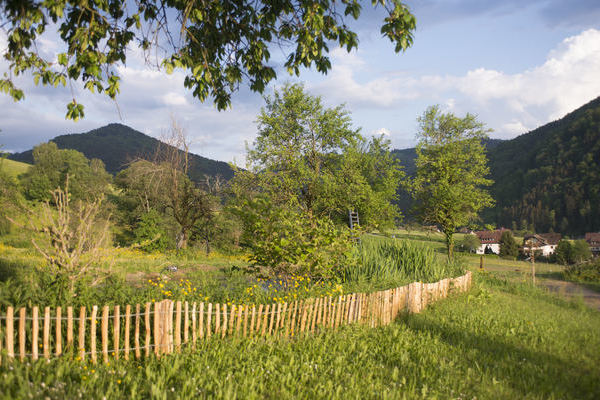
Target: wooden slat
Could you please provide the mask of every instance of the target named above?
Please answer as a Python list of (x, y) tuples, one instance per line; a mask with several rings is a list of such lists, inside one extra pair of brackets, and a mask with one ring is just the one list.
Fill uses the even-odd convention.
[(244, 306), (239, 306), (238, 304), (237, 309), (238, 307), (237, 315), (236, 334), (236, 335), (240, 335), (241, 333), (241, 327), (243, 315), (242, 317)]
[[(204, 302), (201, 302), (199, 306), (199, 330), (198, 335), (201, 340), (204, 336)], [(193, 342), (194, 340), (194, 345), (196, 340), (194, 336)], [(194, 309), (196, 305), (196, 303), (195, 302), (194, 305)]]
[(212, 303), (209, 303), (208, 306), (207, 320), (206, 327), (206, 332), (207, 338), (210, 338), (211, 334), (211, 329), (212, 309)]
[(236, 305), (234, 304), (232, 304), (229, 315), (228, 333), (231, 335), (233, 334), (234, 323), (235, 319), (236, 311)]
[(145, 318), (145, 357), (149, 357), (149, 356), (151, 352), (151, 336), (152, 338), (151, 331), (151, 319), (150, 315), (151, 309), (151, 303), (147, 302), (145, 305), (144, 320)]
[(50, 316), (50, 308), (45, 306), (44, 311), (44, 315), (43, 338), (43, 348), (44, 356), (47, 360), (50, 356), (50, 327), (51, 323)]
[(175, 330), (175, 350), (180, 353), (181, 347), (181, 333), (182, 311), (182, 305), (181, 301), (177, 301), (176, 303), (176, 307)]
[(86, 308), (82, 306), (80, 309), (79, 317), (78, 332), (78, 349), (79, 359), (83, 361), (85, 358), (85, 345), (86, 323)]
[(154, 302), (154, 316), (153, 323), (154, 321), (153, 327), (154, 333), (153, 331), (154, 341), (154, 353), (156, 356), (160, 356), (161, 347), (162, 341), (162, 336), (160, 318), (162, 317), (161, 312), (161, 302)]
[(141, 318), (140, 311), (141, 313), (141, 308), (139, 303), (136, 303), (135, 311), (134, 336), (134, 350), (135, 358), (138, 359), (141, 357), (140, 340), (140, 322)]
[(257, 314), (256, 329), (256, 333), (260, 333), (260, 328), (262, 320), (263, 310), (264, 305), (260, 303)]
[(299, 331), (300, 333), (304, 333), (307, 316), (307, 313), (308, 305), (306, 300), (302, 300), (300, 304), (301, 304), (300, 308), (301, 312), (300, 326)]
[(288, 315), (288, 304), (286, 301), (283, 305), (282, 310), (280, 325), (280, 330), (279, 335), (286, 335), (287, 313)]
[(62, 353), (62, 331), (61, 327), (62, 315), (62, 309), (60, 306), (56, 308), (55, 339), (55, 348), (56, 346), (55, 352), (56, 356), (60, 356)]
[(38, 357), (39, 347), (38, 339), (39, 333), (39, 310), (37, 306), (34, 306), (32, 312), (32, 359), (37, 361)]
[(108, 361), (108, 342), (109, 320), (109, 306), (104, 306), (102, 311), (101, 328), (102, 352), (103, 360), (106, 364)]
[(294, 307), (291, 318), (290, 325), (290, 336), (294, 337), (293, 336), (297, 334), (296, 325), (296, 318), (298, 311), (298, 300), (294, 301)]
[(98, 306), (94, 305), (92, 308), (91, 318), (90, 322), (91, 326), (90, 343), (91, 358), (93, 363), (96, 363), (97, 359), (96, 346), (96, 336), (97, 320), (97, 316)]
[(69, 306), (68, 308), (67, 306), (67, 342), (66, 344), (68, 348), (72, 348), (73, 344), (73, 328), (74, 330), (73, 323), (73, 307)]
[(184, 320), (183, 339), (183, 343), (186, 344), (189, 342), (189, 332), (190, 322), (189, 307), (189, 303), (186, 301), (184, 304)]
[(228, 308), (226, 303), (224, 303), (222, 309), (223, 315), (222, 328), (220, 332), (221, 333), (221, 337), (224, 337), (227, 332), (228, 315), (227, 312)]
[(115, 359), (119, 359), (120, 341), (120, 308), (119, 304), (114, 306), (113, 325), (113, 350), (114, 348), (113, 354)]
[(266, 329), (267, 327), (268, 319), (271, 307), (270, 305), (267, 305), (265, 313), (263, 318), (262, 325), (261, 336), (265, 336)]
[(244, 307), (244, 318), (243, 333), (243, 337), (247, 337), (247, 333), (249, 314), (249, 307), (250, 306), (246, 305)]
[(130, 329), (131, 309), (131, 305), (127, 304), (126, 307), (125, 311), (124, 332), (124, 356), (125, 360), (129, 360), (130, 344)]
[(220, 321), (221, 317), (220, 308), (220, 303), (217, 303), (215, 307), (215, 334), (217, 337), (220, 333), (221, 327)]
[(19, 340), (19, 350), (20, 360), (23, 361), (25, 360), (26, 352), (26, 338), (25, 334), (26, 330), (26, 310), (23, 306), (19, 311), (19, 326), (18, 330)]
[(276, 306), (274, 302), (271, 307), (271, 312), (270, 316), (269, 321), (268, 335), (271, 335), (273, 331), (274, 321), (276, 319), (277, 315), (276, 310)]
[(10, 358), (14, 358), (14, 309), (12, 306), (8, 306), (6, 314), (6, 333), (5, 331), (6, 342), (7, 356)]
[[(195, 349), (198, 334), (197, 329), (197, 317), (196, 312), (197, 304), (195, 301), (192, 305), (191, 315), (192, 323), (192, 348)], [(199, 329), (203, 329), (202, 325), (202, 321)], [(203, 313), (203, 307), (201, 312)]]
[(315, 331), (315, 326), (318, 314), (319, 306), (319, 298), (315, 298), (317, 299), (314, 299), (313, 306), (312, 314), (310, 331), (313, 332)]
[(251, 317), (250, 328), (249, 327), (250, 336), (254, 336), (254, 330), (256, 315), (256, 307), (254, 304), (252, 307)]

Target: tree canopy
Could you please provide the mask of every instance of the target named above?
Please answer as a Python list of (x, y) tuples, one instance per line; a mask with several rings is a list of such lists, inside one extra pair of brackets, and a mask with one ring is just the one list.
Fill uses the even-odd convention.
[(453, 257), (453, 234), (458, 227), (465, 225), (475, 219), (482, 208), (492, 205), (493, 199), (483, 187), (491, 185), (492, 181), (486, 178), (489, 172), (485, 150), (481, 142), (490, 130), (473, 115), (468, 113), (463, 119), (451, 113), (443, 113), (437, 105), (428, 108), (418, 120), (419, 124), (416, 167), (418, 172), (410, 185), (416, 200), (415, 211), (423, 223), (439, 225), (444, 233), (449, 257)]
[[(254, 91), (262, 92), (268, 83), (276, 78), (276, 71), (271, 60), (271, 49), (277, 46), (283, 50), (285, 58), (284, 66), (290, 74), (299, 75), (301, 68), (314, 68), (323, 74), (330, 70), (329, 46), (338, 45), (350, 51), (358, 46), (357, 34), (349, 27), (348, 20), (360, 18), (362, 6), (358, 0), (342, 0), (338, 2), (315, 0), (296, 2), (288, 0), (251, 2), (238, 0), (175, 1), (155, 0), (124, 1), (120, 0), (90, 1), (84, 0), (30, 2), (18, 0), (1, 0), (0, 5), (0, 24), (7, 32), (8, 46), (3, 56), (10, 64), (10, 73), (0, 79), (0, 89), (17, 101), (24, 97), (23, 91), (14, 85), (13, 77), (30, 71), (35, 82), (53, 86), (66, 85), (68, 80), (79, 80), (87, 90), (104, 94), (114, 99), (119, 92), (119, 75), (116, 67), (127, 62), (127, 48), (138, 46), (144, 51), (147, 63), (170, 72), (178, 68), (186, 72), (184, 86), (202, 101), (210, 97), (219, 109), (227, 108), (231, 101), (231, 95), (244, 82)], [(396, 53), (412, 45), (415, 18), (400, 0), (371, 0), (372, 7), (384, 6), (387, 15), (381, 23), (381, 34), (394, 43)], [(43, 57), (36, 44), (44, 33), (55, 28), (66, 49), (55, 58)], [(74, 100), (67, 105), (67, 118), (76, 120), (84, 115), (83, 105)]]
[(350, 115), (343, 106), (327, 108), (322, 104), (321, 98), (312, 96), (305, 92), (302, 85), (288, 84), (272, 96), (266, 98), (266, 104), (258, 118), (259, 131), (253, 148), (249, 149), (247, 159), (249, 163), (247, 171), (240, 171), (234, 181), (237, 186), (246, 186), (265, 194), (276, 204), (294, 208), (303, 213), (346, 221), (349, 209), (357, 210), (362, 215), (362, 221), (374, 227), (389, 226), (399, 214), (397, 207), (390, 203), (396, 196), (396, 190), (402, 174), (397, 161), (390, 153), (390, 143), (382, 138), (365, 139), (352, 125)]

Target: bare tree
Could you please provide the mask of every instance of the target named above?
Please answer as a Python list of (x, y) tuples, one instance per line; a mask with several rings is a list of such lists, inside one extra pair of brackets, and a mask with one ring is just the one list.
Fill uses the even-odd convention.
[(32, 242), (37, 251), (43, 256), (57, 276), (64, 276), (68, 278), (70, 293), (74, 292), (76, 282), (83, 277), (95, 274), (92, 285), (97, 284), (103, 277), (97, 267), (102, 257), (102, 247), (108, 238), (109, 220), (101, 220), (99, 216), (102, 210), (102, 198), (89, 202), (80, 201), (75, 205), (71, 205), (67, 178), (65, 189), (58, 188), (52, 192), (52, 206), (50, 202), (44, 203), (40, 211), (30, 220), (31, 227), (36, 231), (43, 233), (45, 237), (43, 242), (32, 238)]

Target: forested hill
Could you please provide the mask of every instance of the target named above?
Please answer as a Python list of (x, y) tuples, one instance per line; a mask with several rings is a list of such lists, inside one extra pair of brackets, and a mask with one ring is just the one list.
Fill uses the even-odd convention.
[[(540, 232), (556, 231), (565, 234), (579, 236), (587, 232), (600, 231), (600, 97), (561, 118), (511, 140), (486, 140), (486, 145), (491, 173), (494, 184), (491, 188), (492, 195), (496, 201), (496, 206), (483, 212), (484, 222), (516, 229), (528, 229)], [(393, 151), (409, 176), (414, 176), (416, 153), (414, 148)], [(400, 188), (399, 193), (399, 204), (405, 215), (410, 218), (411, 196)]]
[[(111, 124), (85, 133), (56, 136), (52, 141), (61, 149), (72, 149), (80, 151), (88, 158), (99, 158), (105, 163), (107, 171), (114, 174), (127, 167), (128, 163), (137, 158), (145, 158), (152, 157), (159, 142), (158, 140), (124, 125), (120, 124)], [(193, 180), (197, 181), (205, 175), (220, 176), (229, 180), (233, 175), (233, 171), (227, 163), (213, 160), (190, 153), (190, 176)], [(8, 157), (14, 160), (29, 163), (33, 163), (32, 150), (13, 154)]]
[(486, 214), (486, 219), (508, 227), (532, 227), (539, 232), (546, 232), (552, 229), (563, 234), (580, 235), (587, 232), (600, 230), (600, 97), (562, 118), (509, 141), (505, 141), (489, 152), (490, 165), (494, 182), (492, 193), (497, 203), (496, 207)]
[[(414, 177), (416, 173), (416, 166), (415, 164), (417, 155), (415, 148), (408, 148), (404, 149), (396, 149), (392, 150), (392, 154), (397, 158), (402, 166), (405, 173), (410, 177)], [(403, 213), (407, 219), (413, 219), (411, 212), (413, 201), (411, 196), (407, 191), (400, 187), (398, 191), (399, 198), (397, 202)], [(483, 142), (489, 154), (495, 148), (505, 141), (498, 139), (484, 139)]]

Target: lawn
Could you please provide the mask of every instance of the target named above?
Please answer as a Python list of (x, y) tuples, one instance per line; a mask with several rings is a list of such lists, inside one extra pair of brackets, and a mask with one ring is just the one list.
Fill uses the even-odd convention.
[(214, 398), (285, 399), (289, 398), (376, 399), (418, 398), (541, 399), (598, 399), (600, 395), (600, 314), (578, 303), (569, 303), (536, 288), (476, 273), (475, 284), (471, 292), (441, 301), (420, 314), (404, 316), (388, 327), (372, 328), (353, 326), (311, 337), (273, 341), (233, 339), (208, 341), (194, 351), (184, 350), (182, 354), (134, 362), (119, 361), (104, 365), (95, 365), (63, 359), (25, 364), (17, 362), (0, 366), (0, 397), (5, 398), (121, 398), (143, 399)]

